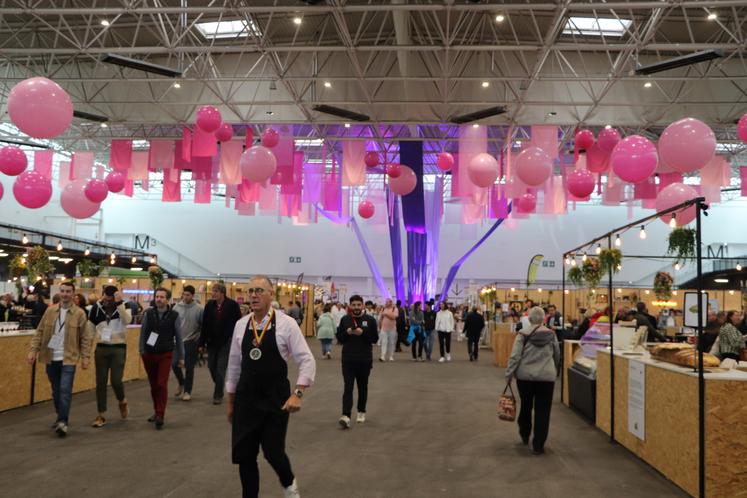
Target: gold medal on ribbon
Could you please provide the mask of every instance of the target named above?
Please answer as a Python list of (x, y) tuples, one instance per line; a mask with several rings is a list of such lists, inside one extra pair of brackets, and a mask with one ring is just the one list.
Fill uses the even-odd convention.
[(274, 317), (274, 308), (260, 334), (257, 333), (256, 322), (254, 315), (251, 320), (253, 334), (254, 338), (252, 342), (255, 347), (251, 349), (249, 355), (251, 360), (259, 360), (262, 355), (262, 351), (258, 348), (260, 347), (266, 333), (270, 326)]

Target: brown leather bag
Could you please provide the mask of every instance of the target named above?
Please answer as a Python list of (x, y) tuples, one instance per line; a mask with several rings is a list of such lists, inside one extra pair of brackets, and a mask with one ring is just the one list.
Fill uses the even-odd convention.
[(516, 400), (511, 385), (513, 381), (509, 381), (506, 385), (502, 394), (499, 398), (497, 410), (499, 419), (506, 421), (515, 421), (516, 417)]

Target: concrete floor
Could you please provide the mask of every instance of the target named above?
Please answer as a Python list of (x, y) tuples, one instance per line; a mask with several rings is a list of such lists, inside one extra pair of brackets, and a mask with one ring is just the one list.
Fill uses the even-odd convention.
[[(679, 497), (688, 496), (620, 446), (610, 445), (606, 436), (559, 403), (554, 404), (546, 455), (537, 457), (519, 443), (515, 424), (499, 421), (495, 415), (496, 397), (503, 386), (502, 371), (494, 367), (487, 350), (476, 365), (466, 360), (466, 344), (457, 344), (452, 364), (412, 363), (404, 352), (397, 355), (395, 363), (375, 364), (371, 379), (367, 423), (344, 432), (337, 425), (342, 387), (338, 346), (333, 360), (318, 360), (317, 385), (308, 391), (302, 411), (291, 417), (287, 447), (303, 496), (308, 497), (522, 497)], [(147, 381), (137, 381), (125, 385), (132, 410), (129, 421), (120, 421), (110, 407), (110, 423), (103, 430), (88, 426), (95, 415), (95, 396), (92, 391), (74, 396), (69, 437), (60, 440), (48, 428), (54, 417), (50, 402), (0, 414), (0, 489), (4, 497), (167, 497), (184, 495), (196, 497), (241, 496), (237, 468), (230, 463), (230, 429), (222, 407), (210, 405), (211, 386), (207, 368), (198, 368), (194, 398), (190, 403), (169, 400), (164, 431), (157, 432), (145, 421), (152, 411)], [(262, 497), (283, 496), (277, 478), (265, 461), (261, 458)], [(311, 340), (313, 351), (318, 356), (318, 342)], [(110, 406), (117, 409), (110, 390)]]

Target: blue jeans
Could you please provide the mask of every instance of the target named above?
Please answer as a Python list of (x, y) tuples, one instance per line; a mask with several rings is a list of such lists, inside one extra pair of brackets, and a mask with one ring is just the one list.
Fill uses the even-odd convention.
[(320, 339), (320, 340), (322, 347), (322, 355), (326, 355), (329, 351), (330, 354), (332, 350), (332, 339)]
[(426, 331), (425, 343), (425, 347), (426, 355), (427, 359), (430, 360), (432, 355), (435, 342), (435, 339), (437, 335), (435, 330)]
[(53, 361), (46, 365), (46, 370), (51, 386), (54, 404), (57, 415), (57, 422), (63, 422), (68, 425), (69, 414), (72, 397), (72, 390), (76, 367), (75, 365), (63, 365), (63, 361)]

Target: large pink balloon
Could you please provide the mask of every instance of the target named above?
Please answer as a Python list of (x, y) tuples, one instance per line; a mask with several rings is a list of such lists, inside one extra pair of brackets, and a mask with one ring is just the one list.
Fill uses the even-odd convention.
[(84, 179), (79, 179), (68, 184), (63, 190), (60, 196), (60, 203), (63, 210), (70, 216), (77, 219), (84, 219), (92, 216), (100, 209), (100, 203), (90, 201), (86, 195), (86, 187), (89, 181)]
[(16, 176), (24, 172), (27, 167), (27, 158), (24, 152), (20, 148), (13, 146), (8, 146), (0, 148), (0, 172), (10, 176)]
[(365, 219), (369, 219), (373, 216), (375, 212), (375, 208), (374, 204), (369, 201), (365, 200), (360, 202), (358, 206), (358, 212), (361, 217)]
[(531, 186), (538, 186), (545, 182), (551, 176), (553, 164), (552, 160), (548, 154), (540, 148), (535, 146), (530, 146), (523, 150), (516, 158), (516, 172), (519, 179), (525, 184)]
[(55, 82), (43, 77), (35, 77), (20, 82), (13, 87), (9, 94), (7, 107), (11, 121), (24, 133), (35, 138), (53, 138), (66, 131), (72, 122), (73, 116), (73, 105), (69, 95)]
[(2, 183), (0, 183), (0, 200), (2, 199), (4, 192), (4, 188)]
[(402, 169), (401, 170), (401, 165), (397, 163), (392, 163), (385, 166), (386, 174), (391, 178), (397, 178), (401, 175)]
[(272, 128), (268, 128), (263, 131), (261, 135), (261, 142), (263, 147), (271, 148), (277, 145), (279, 141), (279, 134), (276, 130)]
[(207, 133), (212, 133), (218, 130), (221, 124), (222, 120), (221, 114), (216, 107), (210, 105), (206, 105), (199, 108), (196, 114), (196, 125), (202, 130)]
[(275, 155), (267, 148), (261, 145), (256, 145), (242, 152), (240, 160), (240, 165), (243, 178), (256, 183), (262, 183), (271, 177), (276, 172), (277, 163)]
[(717, 142), (715, 135), (709, 126), (695, 118), (684, 118), (669, 125), (662, 134), (659, 141), (659, 151), (661, 160), (669, 167), (679, 172), (686, 173), (698, 170), (705, 166), (714, 156)]
[(610, 158), (610, 162), (614, 173), (624, 181), (631, 183), (639, 183), (644, 181), (652, 175), (655, 171), (657, 166), (658, 158), (656, 147), (650, 140), (638, 135), (631, 135), (621, 140), (614, 149)]
[(588, 170), (593, 173), (600, 173), (609, 170), (610, 153), (603, 152), (598, 143), (586, 150), (586, 162)]
[(468, 166), (467, 171), (469, 177), (472, 182), (479, 187), (488, 187), (494, 183), (499, 174), (499, 166), (497, 161), (494, 157), (487, 153), (482, 153), (473, 157)]
[(395, 178), (390, 176), (389, 185), (390, 189), (396, 194), (404, 196), (412, 192), (415, 188), (417, 184), (417, 177), (412, 169), (404, 165), (400, 165), (400, 175)]
[(594, 135), (592, 131), (587, 129), (583, 129), (576, 132), (575, 137), (575, 141), (576, 149), (580, 150), (582, 149), (586, 150), (593, 145), (595, 140)]
[(52, 185), (51, 181), (35, 171), (26, 171), (18, 176), (15, 181), (13, 187), (13, 194), (17, 201), (23, 206), (30, 209), (37, 209), (47, 204), (51, 198), (52, 194)]
[(739, 120), (737, 126), (737, 132), (738, 136), (743, 142), (747, 143), (747, 114), (744, 114)]
[(226, 123), (222, 123), (218, 129), (216, 130), (215, 135), (216, 139), (220, 142), (226, 142), (230, 141), (233, 137), (234, 133), (233, 128), (230, 124)]
[(109, 191), (108, 185), (104, 180), (96, 179), (89, 179), (86, 184), (84, 191), (86, 198), (93, 203), (101, 203), (107, 198)]
[(365, 154), (364, 161), (367, 167), (372, 168), (378, 166), (380, 161), (379, 154), (374, 151), (369, 151)]
[(567, 174), (566, 182), (569, 193), (578, 198), (584, 198), (593, 193), (595, 186), (595, 176), (587, 170), (581, 169), (576, 169)]
[(534, 212), (536, 207), (536, 195), (529, 193), (525, 193), (516, 201), (518, 212), (523, 214), (530, 213)]
[(437, 164), (438, 168), (442, 171), (448, 171), (453, 167), (454, 163), (454, 159), (453, 155), (448, 152), (440, 152), (437, 157)]
[(611, 153), (614, 148), (621, 139), (621, 135), (616, 129), (612, 128), (605, 128), (600, 131), (597, 139), (597, 143), (600, 149), (608, 154)]
[[(692, 199), (697, 198), (699, 194), (694, 188), (680, 183), (672, 183), (660, 191), (656, 199), (655, 205), (657, 212), (660, 212)], [(687, 225), (695, 219), (696, 213), (695, 206), (693, 205), (682, 211), (676, 212), (675, 219), (677, 226)], [(672, 215), (665, 215), (660, 218), (664, 223), (669, 223)]]
[(110, 192), (115, 193), (119, 193), (124, 189), (126, 177), (122, 172), (118, 171), (112, 171), (107, 174), (105, 178), (105, 182)]

